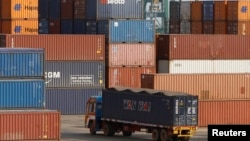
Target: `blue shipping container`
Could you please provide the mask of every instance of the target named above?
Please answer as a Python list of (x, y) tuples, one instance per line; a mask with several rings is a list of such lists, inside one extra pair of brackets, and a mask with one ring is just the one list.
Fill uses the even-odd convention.
[(152, 20), (110, 20), (109, 25), (109, 42), (115, 43), (116, 42), (137, 42), (135, 43), (142, 42), (150, 42), (150, 43), (154, 42), (155, 37), (155, 22)]
[(61, 1), (59, 0), (49, 0), (49, 11), (48, 9), (49, 13), (49, 19), (60, 19), (60, 13), (61, 5), (60, 7)]
[(74, 34), (85, 34), (85, 30), (86, 20), (80, 19), (76, 19), (74, 20), (74, 24), (73, 31), (74, 29)]
[(39, 34), (49, 34), (49, 24), (48, 20), (42, 19), (44, 20), (39, 20)]
[(86, 3), (86, 19), (96, 19), (97, 5), (97, 0), (87, 0)]
[(105, 77), (105, 73), (104, 62), (100, 61), (46, 61), (45, 77), (46, 81), (46, 87), (53, 87), (53, 88), (57, 87), (61, 88), (70, 87), (70, 88), (75, 87), (82, 87), (80, 88), (87, 87), (104, 87), (105, 81), (104, 82)]
[(203, 21), (213, 21), (214, 17), (214, 6), (213, 1), (203, 1)]
[(61, 34), (73, 34), (73, 20), (71, 19), (63, 19), (65, 20), (61, 20), (61, 27), (60, 25), (61, 29)]
[(44, 69), (45, 53), (44, 49), (21, 48), (0, 48), (0, 78), (28, 78), (32, 77), (37, 78), (44, 78)]
[(97, 24), (96, 20), (88, 20), (86, 21), (86, 25), (85, 29), (86, 29), (85, 33), (88, 34), (97, 34)]
[(107, 20), (98, 20), (97, 25), (97, 33), (100, 34), (104, 34), (106, 39), (107, 38), (109, 37), (109, 21)]
[(102, 94), (102, 88), (85, 88), (87, 89), (81, 88), (46, 88), (46, 107), (47, 109), (56, 110), (60, 111), (62, 115), (78, 115), (85, 114), (86, 110), (86, 103), (89, 97), (92, 96), (101, 96)]
[(44, 108), (45, 104), (45, 83), (44, 79), (24, 79), (12, 80), (14, 79), (8, 80), (2, 80), (1, 78), (0, 83), (0, 107), (1, 109), (8, 108)]
[(133, 19), (143, 19), (143, 4), (142, 0), (98, 0), (97, 5), (97, 18), (98, 20), (117, 19), (128, 19), (126, 18)]
[(49, 5), (48, 7), (49, 3), (49, 0), (39, 0), (38, 3), (39, 4), (38, 9), (38, 15), (39, 19), (48, 19), (49, 15), (48, 17), (49, 14), (48, 12), (49, 10)]

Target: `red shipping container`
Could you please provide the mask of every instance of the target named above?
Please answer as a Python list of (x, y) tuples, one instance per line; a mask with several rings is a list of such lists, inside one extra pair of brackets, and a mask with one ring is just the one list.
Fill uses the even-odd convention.
[(188, 35), (182, 34), (171, 35), (165, 34), (167, 35), (158, 35), (156, 41), (157, 39), (157, 59), (167, 59), (171, 60), (178, 59), (250, 59), (250, 45), (249, 47), (250, 41), (250, 35), (242, 35), (210, 34), (212, 35), (204, 34), (192, 34)]
[(104, 35), (69, 35), (56, 34), (38, 35), (14, 35), (9, 34), (5, 35), (0, 35), (0, 43), (2, 47), (11, 47), (14, 43), (14, 47), (37, 48), (45, 48), (46, 58), (46, 60), (71, 60), (78, 61), (76, 60), (85, 61), (91, 61), (93, 60), (104, 61), (105, 57), (104, 50), (105, 40)]
[(60, 140), (61, 133), (60, 128), (61, 128), (60, 113), (56, 111), (52, 110), (1, 110), (0, 113), (0, 140), (10, 141), (17, 140)]
[(227, 3), (227, 20), (230, 21), (249, 21), (250, 19), (250, 13), (249, 9), (250, 5), (250, 1), (248, 0), (237, 0), (239, 1), (235, 0), (235, 1), (228, 0)]
[(153, 68), (156, 64), (155, 62), (156, 60), (156, 50), (155, 45), (154, 43), (150, 44), (151, 43), (139, 43), (131, 44), (117, 43), (119, 44), (114, 43), (110, 43), (108, 49), (108, 65), (111, 66), (121, 67), (124, 66), (138, 66), (136, 67), (143, 66), (149, 66), (147, 67), (153, 66)]
[(191, 21), (200, 21), (201, 23), (202, 19), (202, 12), (203, 14), (202, 10), (202, 6), (203, 2), (201, 1), (192, 1), (191, 4)]
[(215, 22), (220, 21), (225, 21), (227, 18), (227, 14), (226, 10), (227, 10), (226, 8), (227, 4), (227, 0), (223, 1), (214, 1), (214, 20)]
[(51, 20), (53, 19), (49, 20), (49, 34), (60, 34), (60, 20)]
[(228, 21), (227, 24), (227, 34), (231, 34), (246, 35), (250, 35), (250, 21)]
[(61, 0), (61, 19), (73, 19), (73, 14), (74, 0)]
[(208, 125), (215, 124), (231, 124), (242, 125), (246, 125), (250, 124), (250, 108), (249, 110), (250, 104), (250, 100), (233, 100), (229, 101), (199, 101), (198, 113), (198, 126), (203, 127), (207, 127)]
[(143, 74), (141, 77), (141, 88), (148, 88), (161, 90), (176, 91), (183, 92), (199, 96), (199, 100), (210, 100), (241, 99), (250, 99), (250, 74), (238, 74), (234, 73), (228, 74), (217, 73), (215, 74)]
[(86, 0), (75, 0), (74, 3), (74, 19), (85, 19), (86, 17)]
[(147, 74), (156, 73), (156, 67), (106, 67), (106, 83), (107, 81), (106, 87), (110, 88), (111, 87), (123, 87), (140, 88), (141, 86), (141, 79), (140, 81), (141, 74)]
[(203, 34), (213, 34), (214, 28), (214, 22), (212, 22), (206, 21), (208, 22), (203, 21), (202, 25), (203, 23)]
[(191, 24), (191, 34), (202, 34), (202, 22), (200, 21), (192, 21)]
[(227, 34), (227, 22), (225, 21), (215, 21), (214, 24), (214, 34)]

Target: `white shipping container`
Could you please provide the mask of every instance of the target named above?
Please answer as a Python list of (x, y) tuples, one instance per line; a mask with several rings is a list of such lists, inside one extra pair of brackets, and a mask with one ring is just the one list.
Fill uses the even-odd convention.
[[(250, 60), (175, 60), (167, 61), (159, 60), (158, 63), (158, 73), (245, 73), (250, 73)], [(169, 68), (168, 72), (166, 70), (166, 68)], [(166, 65), (167, 67), (163, 66)], [(165, 65), (164, 63), (165, 61)]]

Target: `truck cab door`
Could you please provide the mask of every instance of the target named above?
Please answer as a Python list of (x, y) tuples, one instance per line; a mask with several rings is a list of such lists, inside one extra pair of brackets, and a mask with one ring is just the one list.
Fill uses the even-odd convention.
[(87, 128), (89, 124), (90, 121), (95, 121), (96, 119), (96, 101), (92, 98), (90, 98), (87, 103), (86, 107), (85, 120), (84, 119), (85, 123), (85, 127)]

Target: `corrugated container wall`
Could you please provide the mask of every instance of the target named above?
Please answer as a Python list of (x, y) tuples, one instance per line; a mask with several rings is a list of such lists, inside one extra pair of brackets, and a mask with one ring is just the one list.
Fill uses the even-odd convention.
[(178, 59), (250, 59), (249, 44), (250, 44), (249, 35), (221, 35), (223, 34), (217, 35), (204, 35), (200, 34), (186, 35), (179, 35), (175, 34), (177, 35), (159, 35), (157, 38), (157, 48), (158, 48), (157, 52), (159, 59), (167, 59), (171, 60)]
[(97, 33), (100, 34), (104, 34), (105, 36), (105, 40), (108, 41), (109, 35), (109, 20), (98, 20), (97, 23)]
[(64, 34), (73, 34), (73, 20), (71, 19), (61, 19), (61, 27), (60, 25), (61, 29), (61, 32), (59, 33)]
[(87, 87), (104, 87), (105, 85), (105, 67), (104, 61), (46, 61), (45, 72), (46, 83), (46, 87), (49, 88), (54, 87), (52, 88), (58, 87), (60, 88), (65, 87), (63, 88), (71, 87), (69, 88), (78, 87), (82, 87), (80, 88)]
[(59, 112), (50, 110), (31, 110), (27, 109), (29, 110), (1, 110), (0, 113), (0, 139), (1, 141), (28, 140), (60, 140), (61, 136), (61, 116)]
[(198, 121), (198, 126), (202, 127), (206, 127), (209, 125), (217, 125), (215, 124), (224, 125), (230, 124), (243, 125), (249, 125), (250, 123), (250, 115), (249, 117), (250, 112), (249, 108), (250, 104), (250, 100), (233, 100), (229, 101), (199, 101), (198, 116), (199, 116)]
[(169, 21), (169, 33), (172, 34), (179, 34), (180, 32), (180, 21)]
[(227, 34), (227, 22), (225, 21), (214, 21), (214, 34)]
[(60, 9), (61, 13), (61, 17), (59, 18), (64, 19), (73, 19), (73, 15), (74, 9), (73, 10), (74, 4), (74, 0), (61, 0), (60, 7), (61, 5)]
[(127, 66), (139, 66), (137, 67), (145, 66), (149, 67), (150, 66), (155, 67), (156, 63), (155, 65), (156, 55), (155, 56), (156, 49), (155, 44), (114, 44), (110, 43), (109, 45), (108, 56), (108, 65), (110, 66), (114, 66), (118, 67), (118, 66), (122, 67)]
[(161, 90), (176, 91), (183, 92), (199, 96), (199, 100), (223, 100), (227, 99), (231, 100), (240, 99), (250, 99), (250, 77), (249, 73), (245, 74), (226, 74), (220, 73), (222, 74), (150, 74), (152, 75), (146, 74), (141, 75), (141, 88), (149, 88)]
[(156, 0), (158, 1), (152, 0), (146, 0), (142, 1), (144, 2), (144, 19), (149, 20), (154, 20), (155, 22), (155, 27), (156, 33), (161, 34), (165, 33), (165, 19), (166, 21), (165, 12), (165, 8), (164, 10), (165, 6), (164, 5), (165, 1), (161, 0)]
[(180, 23), (180, 33), (183, 34), (191, 34), (191, 24), (190, 20), (182, 20)]
[(40, 34), (48, 34), (49, 32), (49, 24), (48, 20), (44, 19), (43, 20), (39, 20), (39, 24), (38, 27), (39, 25), (38, 29), (39, 27), (38, 32)]
[(228, 21), (227, 24), (227, 34), (231, 34), (246, 35), (250, 35), (250, 21)]
[(201, 23), (202, 19), (202, 12), (203, 14), (202, 9), (202, 3), (204, 2), (200, 1), (191, 1), (191, 21), (200, 21)]
[(226, 2), (227, 4), (226, 0), (224, 1), (214, 1), (214, 21), (225, 21), (227, 18), (227, 10), (226, 12), (227, 8), (226, 10), (227, 5)]
[(97, 1), (99, 0), (86, 0), (86, 19), (90, 19), (95, 20), (97, 16)]
[(97, 21), (95, 20), (88, 20), (86, 21), (85, 30), (86, 30), (85, 33), (88, 34), (97, 34)]
[(84, 34), (86, 29), (85, 27), (86, 23), (86, 20), (82, 19), (74, 19), (74, 23), (73, 21), (74, 27), (73, 28), (74, 32), (72, 33), (77, 34)]
[(124, 42), (126, 43), (131, 42), (135, 43), (142, 42), (142, 43), (149, 42), (154, 42), (155, 40), (155, 27), (154, 23), (156, 23), (152, 20), (110, 20), (109, 25), (109, 32), (110, 30), (109, 38), (109, 42), (113, 43), (117, 42), (121, 43)]
[(49, 0), (49, 19), (58, 19), (56, 20), (60, 19), (61, 13), (61, 5), (60, 7), (61, 4), (61, 0)]
[(210, 22), (214, 20), (214, 1), (203, 1), (203, 4), (202, 7), (203, 5), (202, 9), (203, 13), (202, 12), (203, 16), (202, 14), (203, 20), (204, 21), (210, 21)]
[(86, 0), (75, 0), (74, 3), (74, 19), (85, 19), (86, 17)]
[(82, 115), (86, 113), (86, 103), (89, 97), (92, 96), (101, 96), (102, 94), (102, 88), (46, 88), (46, 108), (60, 111), (61, 114), (66, 115)]
[(180, 20), (190, 20), (191, 19), (190, 15), (191, 17), (191, 12), (190, 14), (191, 10), (191, 1), (180, 1)]
[(213, 34), (214, 32), (214, 22), (212, 21), (203, 21), (202, 25), (203, 23), (202, 27), (203, 25), (203, 34)]
[(1, 0), (1, 18), (4, 19), (25, 19), (23, 18), (32, 19), (37, 19), (38, 17), (38, 0)]
[(155, 73), (156, 71), (156, 67), (107, 67), (106, 70), (106, 79), (105, 79), (107, 84), (106, 85), (107, 88), (114, 87), (119, 87), (119, 86), (123, 87), (140, 88), (141, 86), (140, 78), (141, 74)]
[(169, 63), (164, 65), (169, 65), (169, 73), (183, 73), (181, 74), (188, 73), (250, 73), (250, 59), (248, 60), (214, 60), (210, 59), (212, 60), (173, 60), (169, 61)]
[(191, 34), (202, 34), (203, 31), (202, 30), (203, 26), (201, 21), (191, 21)]
[(20, 48), (22, 49), (14, 48), (9, 49), (5, 48), (0, 48), (0, 78), (44, 78), (44, 66), (45, 54), (43, 49), (30, 49)]
[(178, 1), (170, 1), (170, 12), (169, 10), (170, 14), (170, 21), (179, 21), (180, 19), (180, 2)]
[(250, 6), (250, 1), (247, 1), (243, 0), (241, 1), (227, 1), (227, 20), (230, 21), (246, 21), (250, 20), (250, 11), (248, 10)]
[(44, 98), (45, 98), (44, 92), (45, 84), (44, 79), (16, 79), (6, 80), (0, 79), (0, 108), (44, 108), (45, 104)]
[(38, 8), (38, 18), (41, 19), (48, 19), (49, 17), (49, 0), (38, 0), (38, 5), (39, 3)]
[(7, 34), (38, 34), (38, 19), (33, 19), (35, 20), (2, 20), (2, 33)]
[(143, 4), (142, 0), (118, 0), (120, 1), (112, 0), (98, 0), (97, 5), (97, 20), (101, 20), (116, 19), (143, 19)]
[(14, 47), (39, 48), (45, 48), (46, 58), (46, 60), (99, 60), (101, 61), (105, 59), (104, 50), (105, 42), (104, 35), (62, 35), (58, 34), (54, 35), (50, 35), (46, 34), (48, 35), (39, 35), (35, 36), (29, 35), (0, 35), (0, 45), (6, 47), (11, 47), (12, 45), (12, 40), (14, 43)]
[[(103, 119), (120, 119), (126, 121), (134, 122), (135, 121), (142, 124), (146, 124), (168, 126), (198, 126), (198, 97), (189, 95), (185, 93), (172, 92), (170, 97), (167, 92), (161, 95), (157, 92), (148, 93), (144, 91), (146, 90), (140, 89), (137, 91), (141, 93), (138, 93), (129, 91), (130, 89), (127, 91), (103, 90), (103, 94), (102, 115)], [(130, 102), (134, 102), (137, 103), (133, 105), (130, 109)], [(171, 96), (175, 94), (177, 96)]]
[(56, 20), (50, 19), (49, 22), (49, 34), (60, 34), (60, 20)]

